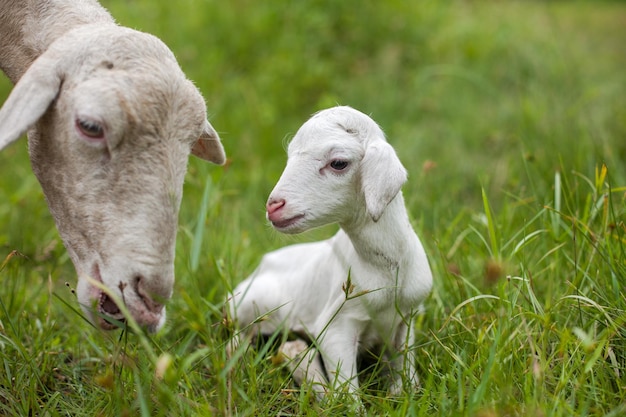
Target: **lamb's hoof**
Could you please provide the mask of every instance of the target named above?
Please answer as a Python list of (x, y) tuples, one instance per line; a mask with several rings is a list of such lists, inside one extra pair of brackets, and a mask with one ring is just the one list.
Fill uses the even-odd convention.
[(284, 359), (290, 360), (299, 359), (304, 352), (308, 349), (308, 344), (302, 340), (293, 340), (295, 341), (290, 341), (283, 343), (279, 349), (279, 353)]

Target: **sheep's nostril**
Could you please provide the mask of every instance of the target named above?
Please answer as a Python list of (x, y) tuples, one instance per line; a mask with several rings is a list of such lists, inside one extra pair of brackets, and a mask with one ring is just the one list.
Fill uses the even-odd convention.
[(281, 209), (286, 203), (284, 199), (279, 199), (281, 200), (271, 200), (267, 202), (266, 208), (268, 215), (270, 215)]
[(136, 276), (134, 282), (134, 288), (137, 294), (144, 304), (149, 311), (155, 313), (161, 313), (163, 306), (163, 304), (153, 299), (154, 295), (152, 294), (144, 288), (146, 284), (144, 279), (140, 276)]

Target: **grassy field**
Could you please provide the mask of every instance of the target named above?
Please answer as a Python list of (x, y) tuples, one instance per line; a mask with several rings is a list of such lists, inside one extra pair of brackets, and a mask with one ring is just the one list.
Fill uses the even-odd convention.
[[(176, 264), (177, 281), (165, 328), (156, 335), (98, 331), (83, 320), (71, 290), (76, 278), (28, 161), (25, 140), (0, 153), (0, 383), (0, 416), (50, 416), (341, 415), (350, 412), (349, 400), (339, 397), (320, 405), (308, 391), (296, 389), (286, 370), (272, 363), (271, 353), (261, 347), (229, 361), (224, 350), (230, 331), (222, 319), (222, 304), (227, 291), (252, 272), (264, 252), (292, 243), (329, 237), (337, 226), (327, 227), (295, 237), (281, 236), (264, 221), (264, 203), (285, 164), (284, 145), (311, 113), (336, 104), (348, 104), (370, 114), (381, 125), (410, 173), (404, 192), (413, 223), (426, 248), (435, 277), (434, 289), (416, 329), (422, 390), (392, 399), (379, 392), (376, 378), (364, 378), (363, 399), (371, 416), (626, 416), (626, 3), (614, 2), (329, 1), (275, 2), (192, 0), (102, 0), (121, 24), (157, 34), (174, 50), (183, 68), (204, 94), (212, 123), (220, 133), (230, 161), (225, 168), (190, 160), (181, 211)], [(0, 80), (0, 101), (4, 100), (11, 87), (5, 78)]]

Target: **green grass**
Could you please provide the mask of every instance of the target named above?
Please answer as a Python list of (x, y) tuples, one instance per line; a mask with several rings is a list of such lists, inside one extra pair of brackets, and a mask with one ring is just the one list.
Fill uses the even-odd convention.
[[(326, 227), (297, 237), (281, 236), (264, 222), (264, 201), (285, 164), (284, 144), (313, 111), (336, 104), (348, 104), (370, 114), (382, 126), (410, 173), (404, 192), (413, 223), (427, 249), (435, 277), (434, 289), (416, 329), (421, 391), (392, 399), (377, 391), (376, 378), (365, 378), (362, 396), (370, 415), (567, 416), (618, 416), (626, 414), (626, 155), (626, 4), (619, 2), (407, 2), (307, 1), (276, 4), (271, 2), (188, 0), (103, 0), (120, 23), (159, 35), (173, 50), (185, 71), (204, 93), (213, 126), (220, 132), (230, 161), (223, 169), (191, 159), (182, 202), (176, 261), (177, 281), (166, 327), (158, 335), (97, 331), (82, 319), (72, 289), (76, 278), (29, 164), (24, 140), (0, 153), (0, 306), (0, 415), (156, 416), (161, 415), (341, 415), (351, 410), (345, 397), (317, 404), (309, 391), (295, 389), (285, 369), (272, 363), (270, 352), (262, 348), (248, 350), (229, 360), (224, 352), (230, 330), (222, 317), (222, 303), (228, 289), (246, 277), (266, 251), (298, 241), (328, 238), (337, 227)], [(4, 99), (12, 87), (2, 78), (0, 96)]]

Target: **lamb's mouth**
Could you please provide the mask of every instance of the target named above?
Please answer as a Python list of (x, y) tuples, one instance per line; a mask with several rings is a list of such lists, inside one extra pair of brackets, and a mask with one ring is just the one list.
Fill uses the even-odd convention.
[(272, 224), (274, 228), (279, 229), (286, 229), (294, 225), (299, 222), (299, 221), (305, 217), (305, 214), (300, 214), (290, 218), (277, 221), (271, 221)]

